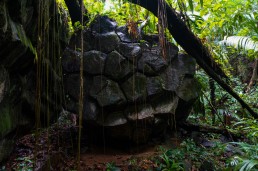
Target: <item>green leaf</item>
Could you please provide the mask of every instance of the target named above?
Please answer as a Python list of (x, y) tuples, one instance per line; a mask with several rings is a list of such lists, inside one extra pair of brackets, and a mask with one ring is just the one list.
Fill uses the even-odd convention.
[(219, 42), (219, 44), (229, 46), (233, 46), (238, 49), (242, 48), (246, 50), (251, 50), (258, 51), (258, 43), (257, 41), (253, 41), (251, 38), (243, 36), (228, 36), (230, 37), (225, 37), (224, 40)]
[(192, 14), (194, 9), (193, 5), (193, 1), (192, 0), (188, 0), (188, 3), (190, 7)]
[(201, 7), (203, 8), (203, 0), (200, 0)]
[(249, 171), (256, 165), (258, 165), (258, 161), (254, 160), (245, 160), (243, 161), (243, 165), (240, 170), (241, 171)]

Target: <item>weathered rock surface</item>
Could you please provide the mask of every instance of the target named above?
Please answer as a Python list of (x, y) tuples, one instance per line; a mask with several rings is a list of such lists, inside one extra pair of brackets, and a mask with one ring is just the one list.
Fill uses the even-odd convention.
[(138, 58), (141, 54), (141, 49), (139, 44), (137, 43), (122, 43), (122, 41), (119, 45), (119, 47), (117, 49), (119, 53), (120, 53), (127, 58), (132, 61), (136, 61), (137, 60), (137, 56)]
[(144, 72), (145, 67), (144, 66), (146, 65), (150, 67), (153, 71), (153, 72), (157, 74), (161, 71), (167, 67), (167, 63), (160, 55), (150, 51), (150, 52), (148, 51), (144, 52), (143, 52), (141, 59), (143, 60), (139, 63), (138, 64), (138, 69), (143, 72)]
[[(77, 74), (71, 74), (64, 76), (64, 80), (63, 83), (64, 81), (65, 93), (70, 95), (69, 96), (69, 97), (78, 101), (79, 101), (80, 87), (80, 76)], [(84, 80), (84, 84), (85, 86), (89, 84), (88, 82), (86, 85), (86, 78), (82, 79)]]
[[(45, 11), (50, 11), (51, 13), (47, 22), (49, 27), (49, 34), (46, 32), (43, 34), (48, 35), (48, 39), (42, 35), (41, 40), (41, 57), (40, 61), (35, 59), (35, 53), (38, 41), (38, 13), (39, 1), (17, 0), (4, 0), (0, 2), (0, 162), (10, 153), (15, 140), (25, 133), (35, 125), (36, 87), (41, 89), (40, 97), (42, 102), (39, 106), (39, 113), (42, 117), (42, 126), (48, 116), (53, 121), (57, 116), (61, 107), (61, 97), (62, 91), (61, 87), (60, 56), (63, 45), (68, 42), (69, 38), (68, 34), (67, 25), (62, 21), (67, 21), (67, 14), (64, 10), (60, 8), (62, 15), (57, 13), (53, 15), (54, 5), (54, 1), (43, 1), (49, 4), (49, 9), (44, 8)], [(42, 74), (36, 76), (36, 62), (40, 63)], [(74, 67), (68, 61), (67, 69), (73, 72)], [(47, 110), (50, 112), (47, 117)], [(37, 87), (36, 80), (39, 82)]]
[[(168, 43), (165, 57), (162, 56), (162, 50), (159, 45), (152, 45), (152, 47), (144, 47), (136, 40), (132, 40), (126, 26), (117, 27), (117, 24), (112, 20), (104, 16), (100, 16), (92, 22), (91, 29), (85, 30), (84, 34), (89, 35), (93, 32), (93, 38), (84, 40), (86, 44), (94, 44), (95, 49), (86, 50), (84, 54), (84, 75), (90, 80), (83, 83), (87, 85), (84, 89), (84, 98), (85, 102), (83, 118), (85, 122), (101, 126), (107, 127), (107, 134), (111, 137), (126, 137), (137, 143), (146, 142), (150, 134), (162, 134), (169, 124), (184, 121), (189, 114), (193, 103), (198, 96), (198, 82), (194, 79), (195, 69), (195, 60), (186, 54), (178, 54), (178, 49), (173, 43)], [(73, 59), (79, 52), (69, 47), (64, 54), (63, 61), (63, 66), (65, 73), (65, 77), (75, 77), (79, 78), (79, 68), (78, 59)], [(78, 106), (78, 99), (73, 97), (79, 93), (78, 81), (69, 80), (66, 84), (71, 84), (71, 86), (66, 86), (66, 95), (69, 102), (67, 109), (77, 112)], [(165, 118), (174, 118), (177, 120), (172, 122), (167, 122)], [(124, 130), (117, 130), (116, 127), (121, 128)], [(68, 54), (72, 55), (69, 58)], [(78, 90), (72, 90), (73, 88)]]
[(174, 44), (169, 42), (167, 45), (167, 50), (166, 51), (167, 55), (166, 53), (166, 58), (169, 64), (171, 61), (172, 60), (176, 57), (177, 57), (178, 53), (178, 47), (174, 45)]
[(161, 74), (162, 82), (163, 88), (168, 91), (171, 92), (175, 92), (178, 86), (180, 86), (180, 83), (183, 78), (184, 78), (184, 74), (179, 72), (179, 70), (178, 70), (170, 65), (170, 66), (167, 67), (164, 73)]
[(104, 71), (104, 67), (105, 61), (107, 55), (106, 54), (99, 51), (94, 50), (90, 50), (92, 51), (85, 52), (83, 56), (83, 68), (87, 73), (96, 75), (97, 74), (101, 75)]
[(197, 84), (196, 81), (196, 80), (189, 78), (184, 78), (181, 83), (181, 85), (177, 88), (176, 92), (177, 96), (181, 98), (182, 99), (187, 102), (187, 101), (191, 101), (192, 99), (196, 99), (198, 96), (198, 86), (194, 86)]
[(140, 100), (144, 100), (146, 98), (147, 92), (146, 86), (147, 82), (146, 76), (142, 74), (138, 73), (134, 73), (136, 74), (132, 76), (121, 85), (121, 87), (125, 95), (128, 100), (128, 101), (132, 102)]
[(173, 97), (171, 94), (171, 97), (164, 98), (161, 102), (157, 103), (157, 102), (153, 104), (155, 112), (154, 114), (171, 114), (176, 115), (176, 112), (175, 112), (178, 106), (178, 102), (179, 98), (177, 97)]
[(116, 51), (112, 51), (114, 52), (109, 53), (106, 60), (105, 71), (105, 76), (106, 74), (109, 78), (110, 77), (115, 80), (119, 80), (122, 79), (131, 74), (134, 72), (134, 66), (120, 54)]
[(97, 34), (95, 35), (94, 44), (94, 48), (97, 50), (99, 50), (105, 53), (108, 53), (114, 50), (115, 50), (115, 49), (118, 45), (120, 40), (119, 39), (118, 35), (113, 31), (114, 32), (109, 32), (101, 34)]
[(62, 59), (62, 63), (63, 69), (65, 72), (73, 73), (74, 72), (79, 72), (80, 70), (80, 58), (81, 54), (79, 52), (68, 49), (67, 49), (63, 55)]
[(132, 106), (131, 106), (125, 109), (125, 114), (129, 120), (136, 121), (134, 120), (139, 120), (147, 118), (152, 118), (153, 116), (154, 111), (151, 105), (147, 104), (142, 104), (144, 105)]
[[(175, 58), (171, 64), (172, 68), (175, 68), (181, 75), (185, 75), (192, 76), (195, 74), (195, 66), (196, 62), (194, 58), (189, 57), (189, 55), (185, 54), (179, 54), (177, 58)], [(186, 66), (188, 67), (185, 67)]]
[(126, 26), (119, 26), (121, 27), (117, 27), (116, 32), (122, 42), (129, 43), (133, 42), (130, 35), (128, 34), (128, 30)]
[[(84, 99), (83, 108), (83, 120), (88, 121), (96, 121), (99, 113), (100, 112), (99, 109), (100, 109), (96, 102), (95, 102), (92, 100), (88, 99)], [(79, 107), (78, 105), (77, 110)], [(75, 112), (78, 113), (78, 112), (79, 111)]]
[(117, 28), (117, 23), (113, 20), (106, 16), (98, 16), (92, 23), (90, 27), (93, 32), (102, 33), (108, 33), (114, 31), (115, 31), (116, 26)]
[(98, 104), (102, 107), (118, 105), (125, 104), (126, 102), (125, 96), (124, 95), (120, 89), (118, 83), (115, 82), (106, 78), (105, 76), (96, 76), (94, 78), (92, 87), (90, 91), (90, 95), (97, 100)]
[(162, 79), (161, 77), (157, 76), (155, 77), (148, 77), (147, 80), (147, 95), (150, 97), (155, 96), (153, 95), (161, 94), (163, 90)]
[(8, 84), (10, 84), (9, 75), (6, 69), (1, 65), (0, 66), (0, 103), (1, 103), (5, 95), (8, 90), (10, 85)]
[(113, 126), (122, 125), (128, 122), (127, 121), (127, 120), (124, 115), (123, 112), (120, 111), (116, 112), (110, 113), (103, 118), (101, 117), (99, 118), (98, 123), (105, 126)]

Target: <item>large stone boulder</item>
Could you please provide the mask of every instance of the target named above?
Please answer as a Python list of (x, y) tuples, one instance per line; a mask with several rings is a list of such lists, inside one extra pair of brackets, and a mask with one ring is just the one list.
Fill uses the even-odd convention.
[(107, 54), (106, 56), (106, 54), (99, 51), (94, 50), (90, 50), (92, 51), (85, 52), (83, 56), (83, 70), (89, 74), (98, 75), (99, 75), (104, 72), (104, 66)]
[[(0, 3), (0, 162), (10, 153), (15, 140), (26, 133), (35, 126), (35, 108), (38, 99), (36, 95), (40, 96), (41, 102), (38, 106), (37, 110), (40, 117), (39, 125), (47, 125), (46, 119), (54, 121), (61, 109), (62, 100), (61, 77), (60, 56), (62, 49), (69, 39), (67, 25), (62, 21), (67, 21), (67, 14), (64, 10), (59, 13), (53, 13), (53, 10), (57, 11), (57, 6), (54, 1), (43, 1), (48, 4), (50, 9), (44, 8), (45, 13), (49, 10), (50, 14), (47, 22), (48, 28), (45, 28), (44, 35), (39, 38), (38, 32), (42, 28), (38, 28), (39, 11), (40, 11), (38, 4), (44, 2), (23, 0), (1, 0)], [(35, 54), (38, 42), (41, 42), (40, 58), (35, 58)], [(40, 74), (36, 74), (37, 67), (36, 62), (40, 68)], [(40, 93), (36, 93), (36, 89), (40, 89)], [(72, 72), (74, 68), (69, 68)]]
[[(158, 43), (147, 48), (140, 41), (132, 40), (127, 31), (126, 26), (118, 27), (114, 21), (105, 16), (100, 16), (95, 19), (90, 26), (91, 29), (85, 29), (84, 34), (89, 36), (84, 36), (84, 41), (88, 46), (96, 48), (84, 51), (84, 61), (83, 65), (84, 75), (87, 79), (84, 83), (88, 88), (84, 87), (84, 105), (83, 114), (84, 122), (90, 125), (105, 127), (107, 131), (106, 135), (112, 137), (126, 137), (135, 142), (143, 142), (148, 140), (148, 136), (155, 134), (159, 134), (165, 130), (169, 124), (185, 121), (189, 114), (193, 103), (198, 96), (198, 82), (194, 79), (195, 69), (195, 60), (187, 54), (178, 53), (178, 48), (171, 43), (167, 43), (166, 56), (162, 57), (162, 50)], [(74, 82), (72, 79), (65, 82), (66, 101), (71, 105), (65, 107), (73, 112), (78, 113), (79, 81), (79, 64), (80, 52), (68, 47), (64, 52), (63, 61), (63, 65), (65, 78), (76, 78)], [(91, 132), (95, 130), (95, 128), (90, 128)], [(89, 40), (85, 37), (91, 37)], [(174, 122), (169, 121), (174, 119)], [(145, 41), (145, 44), (149, 42)]]
[(126, 103), (126, 99), (123, 93), (119, 87), (118, 83), (115, 82), (109, 79), (104, 76), (95, 76), (94, 79), (93, 84), (90, 91), (90, 95), (95, 99), (97, 100), (98, 104), (102, 107), (110, 106), (114, 106), (124, 104)]
[(120, 54), (116, 51), (112, 51), (112, 52), (108, 54), (106, 61), (105, 70), (105, 75), (107, 75), (113, 79), (116, 80), (120, 80), (124, 78), (130, 74), (131, 76), (135, 68), (133, 64), (127, 60)]
[(146, 85), (147, 81), (146, 76), (140, 73), (136, 73), (127, 80), (123, 83), (122, 82), (121, 87), (128, 101), (131, 102), (142, 100), (146, 99), (147, 92)]

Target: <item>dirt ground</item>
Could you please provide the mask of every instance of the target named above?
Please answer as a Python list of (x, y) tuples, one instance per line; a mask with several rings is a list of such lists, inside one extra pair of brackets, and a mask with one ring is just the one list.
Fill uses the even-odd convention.
[(140, 171), (145, 170), (154, 170), (158, 167), (154, 159), (159, 156), (160, 152), (159, 147), (168, 148), (166, 149), (177, 147), (180, 143), (177, 138), (168, 137), (165, 141), (150, 141), (150, 143), (139, 145), (133, 145), (117, 141), (117, 143), (113, 142), (102, 143), (98, 144), (92, 143), (83, 144), (88, 139), (83, 137), (81, 138), (80, 159), (80, 163), (78, 164), (78, 144), (77, 138), (71, 135), (77, 135), (77, 129), (72, 127), (58, 129), (54, 127), (50, 129), (41, 131), (38, 136), (34, 133), (26, 135), (18, 140), (11, 156), (0, 169), (9, 171), (14, 170), (20, 170), (25, 171), (34, 170), (39, 171), (60, 170), (69, 171), (73, 170), (92, 171), (103, 171), (109, 169), (125, 171), (130, 170)]

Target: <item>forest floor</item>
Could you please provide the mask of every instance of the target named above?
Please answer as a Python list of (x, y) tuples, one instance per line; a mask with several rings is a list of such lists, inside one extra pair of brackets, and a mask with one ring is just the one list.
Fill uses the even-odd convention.
[[(80, 145), (80, 158), (78, 161), (78, 127), (66, 123), (58, 124), (56, 123), (47, 129), (43, 129), (24, 136), (18, 140), (12, 154), (4, 166), (0, 167), (0, 170), (40, 171), (59, 170), (69, 171), (74, 170), (97, 171), (148, 171), (157, 171), (166, 169), (171, 170), (187, 170), (191, 171), (212, 170), (217, 170), (226, 167), (226, 160), (234, 154), (236, 150), (234, 147), (227, 144), (224, 136), (213, 134), (209, 135), (196, 132), (186, 133), (183, 135), (182, 131), (178, 131), (177, 136), (167, 135), (165, 140), (150, 140), (149, 144), (135, 145), (122, 144), (122, 142), (101, 144), (97, 145), (93, 143), (84, 143), (88, 140), (82, 135)], [(228, 146), (225, 152), (225, 146)]]
[(69, 170), (104, 171), (109, 169), (115, 171), (115, 168), (126, 171), (127, 170), (155, 170), (158, 166), (156, 160), (161, 153), (160, 146), (165, 149), (175, 148), (179, 143), (179, 139), (171, 138), (167, 139), (165, 143), (157, 142), (149, 144), (139, 145), (129, 147), (127, 146), (123, 150), (121, 146), (117, 148), (116, 144), (97, 145), (91, 144), (81, 148), (80, 163), (80, 169), (78, 169), (78, 160), (76, 154), (78, 151), (77, 144), (72, 145), (76, 141), (67, 136), (69, 136), (73, 133), (77, 132), (75, 128), (68, 128), (57, 130), (46, 130), (41, 132), (37, 139), (34, 133), (26, 135), (17, 141), (14, 151), (6, 163), (3, 170), (22, 170), (20, 171), (39, 170), (45, 171), (52, 170)]

